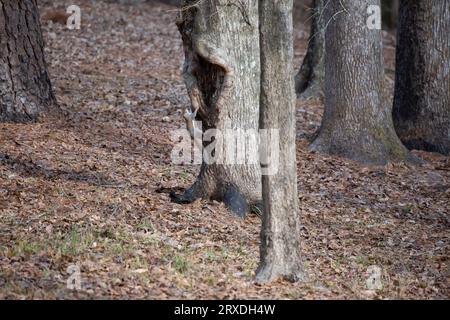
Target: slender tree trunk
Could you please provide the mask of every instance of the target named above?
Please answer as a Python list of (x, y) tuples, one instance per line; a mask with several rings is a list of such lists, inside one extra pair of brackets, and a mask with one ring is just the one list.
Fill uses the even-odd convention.
[(324, 60), (325, 40), (325, 28), (326, 22), (323, 14), (324, 10), (324, 0), (314, 0), (311, 18), (311, 27), (307, 52), (300, 69), (295, 78), (295, 88), (298, 96), (306, 99), (322, 97), (323, 95), (323, 86), (325, 74)]
[[(235, 130), (259, 130), (260, 71), (258, 20), (258, 0), (241, 1), (227, 0), (211, 0), (207, 1), (185, 0), (178, 25), (183, 40), (185, 53), (184, 75), (193, 110), (199, 107), (198, 115), (203, 125), (203, 130), (214, 128), (224, 132), (228, 129)], [(171, 194), (174, 201), (184, 203), (193, 201), (198, 198), (222, 200), (235, 213), (240, 216), (245, 216), (250, 206), (261, 201), (261, 177), (259, 164), (211, 164), (203, 163), (197, 181), (181, 196)], [(225, 148), (222, 156), (226, 158), (232, 151)]]
[(396, 84), (393, 114), (395, 127), (400, 138), (409, 149), (418, 149), (446, 154), (450, 154), (450, 0), (430, 1), (425, 0), (411, 1), (402, 0), (400, 6), (397, 53)]
[[(283, 277), (296, 281), (304, 278), (300, 252), (300, 221), (298, 204), (297, 183), (295, 116), (295, 92), (293, 75), (292, 0), (260, 0), (260, 35), (261, 57), (261, 103), (260, 124), (263, 129), (279, 129), (279, 150), (278, 171), (272, 175), (263, 175), (262, 181), (263, 203), (263, 220), (261, 232), (261, 259), (256, 278), (257, 282), (267, 282), (279, 277)], [(274, 152), (273, 147), (267, 147), (265, 152)]]
[(384, 78), (381, 30), (369, 29), (366, 24), (368, 6), (380, 4), (379, 0), (343, 0), (330, 2), (326, 10), (331, 10), (327, 13), (328, 17), (334, 17), (326, 32), (326, 38), (325, 63), (327, 76), (325, 82), (325, 109), (321, 127), (316, 138), (311, 146), (311, 150), (331, 154), (335, 154), (365, 163), (384, 164), (389, 161), (400, 161), (411, 159), (408, 151), (401, 143), (394, 131), (390, 106), (384, 93)]
[(0, 0), (0, 121), (15, 121), (19, 122), (36, 120), (39, 114), (55, 103), (46, 63), (44, 57), (43, 42), (36, 0)]

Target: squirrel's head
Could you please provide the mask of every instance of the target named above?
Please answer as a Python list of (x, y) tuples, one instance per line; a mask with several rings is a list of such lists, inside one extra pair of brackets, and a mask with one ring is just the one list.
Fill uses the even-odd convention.
[(193, 113), (188, 109), (190, 108), (185, 108), (184, 110), (183, 117), (187, 120), (192, 120), (193, 116)]

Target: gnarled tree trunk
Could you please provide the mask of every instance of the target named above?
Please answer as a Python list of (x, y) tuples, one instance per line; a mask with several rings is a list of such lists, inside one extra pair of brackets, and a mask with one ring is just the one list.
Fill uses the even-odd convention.
[(19, 122), (36, 120), (39, 114), (55, 103), (46, 63), (44, 57), (43, 42), (36, 0), (0, 0), (0, 121), (14, 121)]
[[(211, 0), (207, 1), (185, 0), (182, 6), (180, 19), (178, 25), (183, 40), (185, 53), (184, 75), (193, 110), (199, 107), (198, 118), (202, 121), (203, 130), (218, 129), (223, 133), (228, 129), (235, 130), (259, 130), (260, 70), (258, 22), (258, 0), (241, 1), (229, 0)], [(259, 164), (211, 164), (203, 163), (197, 181), (181, 196), (171, 194), (174, 201), (184, 203), (200, 198), (222, 200), (235, 213), (240, 216), (245, 216), (251, 205), (261, 201), (261, 177)], [(226, 158), (229, 150), (225, 149), (223, 157)]]
[(324, 61), (325, 39), (325, 30), (326, 22), (323, 14), (324, 10), (324, 0), (313, 0), (313, 7), (310, 19), (311, 19), (311, 27), (307, 52), (300, 69), (295, 78), (295, 88), (298, 96), (306, 99), (322, 97), (323, 95), (323, 88), (325, 73)]
[(446, 154), (450, 154), (450, 0), (430, 1), (425, 0), (413, 1), (402, 0), (400, 5), (397, 53), (396, 84), (393, 115), (395, 128), (400, 138), (409, 149), (418, 149)]
[(381, 1), (365, 0), (345, 0), (340, 1), (330, 1), (326, 9), (328, 17), (334, 17), (326, 31), (325, 63), (326, 67), (325, 94), (325, 109), (321, 127), (316, 138), (311, 146), (311, 150), (325, 153), (334, 154), (353, 159), (364, 163), (383, 164), (389, 161), (400, 161), (409, 159), (409, 152), (401, 143), (394, 130), (391, 113), (392, 109), (386, 98), (383, 85), (384, 77), (382, 47), (381, 30), (369, 29), (365, 23), (368, 17), (367, 10), (369, 5), (379, 5)]
[[(261, 232), (261, 248), (260, 265), (257, 272), (256, 281), (261, 282), (267, 282), (279, 277), (284, 277), (294, 281), (304, 279), (304, 274), (300, 257), (300, 221), (298, 204), (297, 183), (295, 115), (295, 92), (293, 74), (292, 4), (292, 0), (260, 0), (260, 35), (261, 57), (261, 108), (260, 123), (262, 129), (272, 129), (279, 130), (279, 147), (278, 170), (271, 175), (263, 175), (262, 181), (263, 199), (263, 220)], [(268, 147), (265, 151), (274, 152), (273, 147)]]

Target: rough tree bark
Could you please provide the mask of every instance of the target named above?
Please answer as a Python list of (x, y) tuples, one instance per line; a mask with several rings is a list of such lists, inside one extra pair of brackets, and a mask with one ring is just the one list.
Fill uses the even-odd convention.
[(404, 1), (400, 2), (397, 54), (396, 83), (393, 116), (396, 130), (400, 138), (409, 149), (418, 149), (446, 154), (450, 154), (450, 0), (430, 1), (423, 0), (417, 1)]
[(384, 164), (390, 161), (397, 161), (412, 160), (407, 149), (402, 145), (393, 128), (392, 109), (387, 100), (383, 84), (384, 78), (381, 30), (369, 29), (366, 24), (368, 16), (367, 11), (368, 5), (379, 5), (381, 1), (365, 0), (329, 1), (327, 16), (333, 19), (327, 28), (326, 35), (325, 63), (327, 76), (325, 82), (325, 109), (321, 127), (316, 138), (311, 145), (310, 150), (325, 153), (339, 155), (365, 163), (378, 164)]
[[(233, 0), (211, 0), (207, 1), (185, 0), (182, 5), (181, 14), (178, 24), (184, 46), (185, 54), (184, 77), (193, 110), (199, 107), (198, 118), (202, 123), (204, 131), (213, 128), (223, 131), (227, 129), (238, 130), (259, 130), (260, 69), (258, 21), (258, 0), (239, 1)], [(175, 202), (188, 203), (198, 198), (216, 199), (224, 202), (236, 214), (243, 217), (248, 212), (251, 205), (261, 203), (261, 177), (259, 164), (209, 164), (203, 163), (197, 181), (182, 196), (171, 194), (172, 198)]]
[[(295, 92), (293, 75), (292, 0), (260, 0), (259, 10), (260, 14), (261, 82), (261, 102), (260, 125), (262, 129), (278, 129), (280, 138), (279, 145), (278, 172), (272, 175), (262, 175), (263, 205), (263, 219), (261, 233), (261, 243), (260, 262), (256, 278), (257, 282), (267, 282), (279, 277), (283, 277), (295, 281), (305, 278), (301, 262), (300, 247), (300, 223), (298, 203), (297, 185), (295, 127)], [(269, 147), (264, 151), (269, 152), (274, 151)]]
[(325, 73), (324, 61), (325, 39), (325, 28), (326, 22), (323, 14), (324, 10), (324, 0), (314, 0), (311, 16), (311, 27), (307, 52), (300, 69), (295, 78), (295, 88), (298, 96), (307, 99), (312, 98), (323, 97), (323, 88)]
[(36, 120), (39, 114), (55, 103), (46, 63), (44, 57), (43, 42), (36, 0), (0, 0), (0, 121), (13, 121), (20, 122)]

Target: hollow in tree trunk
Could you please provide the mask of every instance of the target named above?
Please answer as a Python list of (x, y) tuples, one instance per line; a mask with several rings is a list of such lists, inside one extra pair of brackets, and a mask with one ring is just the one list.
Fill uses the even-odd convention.
[(392, 118), (392, 109), (387, 100), (383, 85), (384, 77), (381, 30), (369, 29), (365, 23), (368, 17), (367, 10), (369, 5), (379, 5), (381, 1), (365, 0), (345, 0), (340, 1), (330, 1), (326, 9), (328, 17), (333, 17), (326, 31), (325, 64), (326, 68), (325, 93), (325, 109), (321, 127), (317, 136), (309, 148), (313, 151), (338, 155), (365, 163), (376, 164), (385, 164), (390, 161), (402, 161), (411, 159), (408, 151), (399, 140), (394, 130)]
[(448, 155), (450, 151), (450, 0), (432, 1), (423, 0), (415, 1), (404, 1), (400, 2), (397, 54), (396, 81), (393, 115), (395, 128), (402, 142), (410, 149), (417, 149), (440, 153)]
[[(267, 282), (282, 277), (295, 281), (305, 278), (301, 261), (300, 246), (300, 221), (298, 204), (297, 183), (296, 149), (295, 116), (295, 92), (293, 74), (292, 4), (292, 0), (260, 0), (259, 10), (260, 14), (261, 78), (261, 104), (260, 125), (262, 129), (272, 129), (279, 130), (278, 170), (273, 174), (263, 175), (262, 180), (263, 208), (263, 219), (261, 231), (261, 239), (260, 262), (256, 278), (257, 282)], [(265, 152), (273, 152), (274, 147), (267, 147)]]
[(307, 52), (300, 69), (295, 78), (295, 88), (298, 96), (305, 99), (315, 98), (319, 98), (323, 96), (323, 89), (325, 69), (324, 64), (325, 36), (325, 28), (326, 22), (323, 14), (324, 10), (324, 0), (314, 0), (310, 19), (311, 21), (311, 26)]
[(42, 36), (36, 0), (0, 0), (0, 121), (11, 121), (20, 122), (36, 120), (39, 114), (55, 103), (51, 85), (44, 56)]
[(383, 0), (381, 1), (382, 7), (382, 17), (383, 25), (386, 29), (390, 30), (395, 29), (397, 25), (398, 15), (399, 0)]
[[(218, 129), (223, 133), (228, 129), (235, 130), (259, 130), (259, 122), (260, 72), (258, 18), (258, 0), (241, 1), (227, 0), (223, 1), (213, 0), (206, 1), (184, 0), (178, 25), (183, 41), (185, 54), (184, 77), (193, 110), (199, 108), (198, 119), (202, 121), (203, 130)], [(173, 201), (181, 203), (188, 203), (200, 198), (222, 200), (235, 214), (244, 217), (252, 205), (261, 202), (261, 179), (259, 162), (255, 164), (232, 164), (224, 163), (202, 164), (197, 181), (182, 195), (171, 194)], [(226, 158), (230, 149), (225, 149), (222, 157)]]

